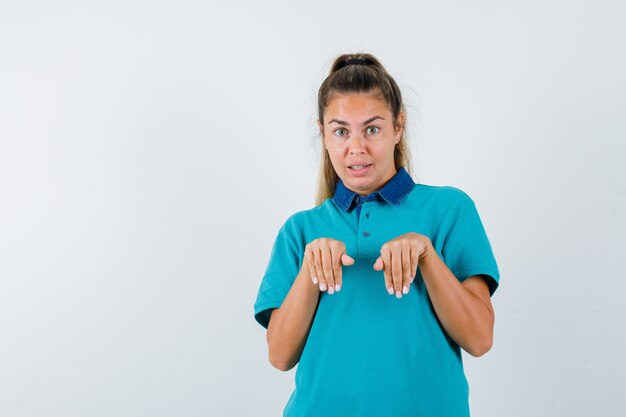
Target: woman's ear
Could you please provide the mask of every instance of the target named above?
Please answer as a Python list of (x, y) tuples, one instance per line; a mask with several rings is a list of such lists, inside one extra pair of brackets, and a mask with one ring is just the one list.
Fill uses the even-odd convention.
[(405, 123), (405, 112), (402, 111), (398, 113), (398, 116), (396, 120), (396, 139), (397, 137), (396, 143), (398, 143), (402, 135)]
[(327, 149), (326, 143), (324, 135), (323, 126), (319, 119), (318, 118), (317, 123), (321, 138), (322, 141), (323, 149)]

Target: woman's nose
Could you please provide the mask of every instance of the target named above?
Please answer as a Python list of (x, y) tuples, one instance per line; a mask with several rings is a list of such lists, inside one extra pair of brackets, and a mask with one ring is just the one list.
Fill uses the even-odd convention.
[(353, 154), (358, 154), (363, 153), (364, 141), (364, 140), (360, 135), (356, 134), (350, 138), (350, 139), (348, 144), (350, 153)]

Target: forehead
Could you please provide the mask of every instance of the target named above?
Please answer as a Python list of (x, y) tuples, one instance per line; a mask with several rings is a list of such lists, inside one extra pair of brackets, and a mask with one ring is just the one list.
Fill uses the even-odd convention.
[(348, 94), (338, 93), (333, 93), (329, 98), (328, 105), (325, 110), (325, 118), (332, 117), (336, 117), (345, 120), (353, 119), (357, 120), (375, 115), (379, 115), (384, 117), (390, 115), (390, 110), (382, 95), (374, 93), (352, 93)]

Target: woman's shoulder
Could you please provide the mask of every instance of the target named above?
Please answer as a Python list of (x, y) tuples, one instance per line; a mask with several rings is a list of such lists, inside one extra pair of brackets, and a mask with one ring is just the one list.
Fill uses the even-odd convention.
[(305, 209), (299, 210), (287, 216), (283, 224), (282, 229), (300, 229), (305, 226), (324, 218), (328, 216), (329, 209), (328, 205), (332, 204), (332, 199), (328, 199), (320, 205)]
[(467, 192), (458, 187), (450, 185), (437, 185), (420, 183), (416, 183), (410, 194), (415, 198), (430, 198), (434, 199), (438, 202), (453, 203), (460, 204), (464, 202), (473, 201)]

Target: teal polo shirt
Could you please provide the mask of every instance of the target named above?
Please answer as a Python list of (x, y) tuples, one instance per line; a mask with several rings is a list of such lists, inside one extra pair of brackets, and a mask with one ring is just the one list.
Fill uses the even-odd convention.
[(353, 266), (343, 266), (342, 290), (331, 295), (322, 291), (311, 328), (295, 374), (295, 387), (284, 409), (283, 417), (407, 417), (412, 416), (469, 417), (468, 384), (464, 373), (460, 348), (445, 332), (436, 315), (419, 269), (408, 293), (398, 299), (386, 291), (383, 272), (374, 270), (373, 266), (384, 243), (402, 234), (415, 232), (429, 237), (437, 253), (459, 281), (480, 273), (487, 282), (492, 296), (499, 284), (499, 271), (487, 236), (473, 200), (464, 192), (455, 187), (416, 184), (404, 169), (400, 168), (392, 179), (380, 190), (365, 197), (352, 193), (339, 181), (333, 198), (328, 198), (319, 206), (292, 214), (279, 229), (254, 305), (254, 318), (267, 329), (271, 310), (280, 307), (301, 267), (306, 244), (317, 238), (328, 237), (343, 241), (348, 255), (355, 259)]

